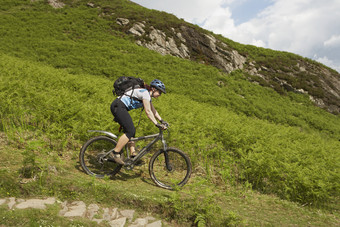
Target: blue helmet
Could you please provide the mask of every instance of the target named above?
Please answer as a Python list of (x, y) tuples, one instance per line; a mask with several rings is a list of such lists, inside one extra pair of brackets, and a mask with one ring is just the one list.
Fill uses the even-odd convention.
[(154, 79), (150, 84), (151, 87), (154, 87), (164, 93), (166, 93), (165, 88), (165, 86), (163, 82), (157, 79)]

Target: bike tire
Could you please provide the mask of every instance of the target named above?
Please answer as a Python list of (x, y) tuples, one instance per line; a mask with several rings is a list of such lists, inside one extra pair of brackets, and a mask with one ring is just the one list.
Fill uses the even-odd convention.
[(165, 157), (164, 150), (159, 150), (151, 157), (149, 165), (149, 173), (151, 178), (155, 184), (162, 188), (169, 189), (171, 190), (185, 185), (188, 181), (190, 177), (192, 171), (192, 167), (191, 162), (188, 156), (182, 151), (176, 148), (167, 148), (166, 152), (167, 152), (169, 159), (170, 169), (167, 168), (165, 161)]
[(105, 176), (113, 176), (118, 173), (122, 169), (122, 165), (118, 164), (111, 159), (107, 159), (106, 161), (102, 159), (103, 155), (104, 154), (115, 147), (117, 143), (114, 139), (106, 136), (98, 136), (92, 138), (85, 143), (81, 149), (79, 156), (79, 160), (82, 168), (87, 174), (97, 176), (95, 177), (102, 178)]

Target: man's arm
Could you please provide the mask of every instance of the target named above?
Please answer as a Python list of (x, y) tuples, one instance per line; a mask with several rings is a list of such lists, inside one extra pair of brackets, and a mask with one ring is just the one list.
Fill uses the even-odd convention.
[(153, 113), (156, 119), (158, 119), (160, 122), (162, 119), (157, 111), (153, 105), (151, 101), (150, 106), (151, 106), (151, 110)]
[(160, 117), (158, 113), (157, 112), (156, 110), (157, 115), (156, 116), (153, 110), (154, 108), (152, 104), (149, 100), (145, 99), (143, 99), (143, 103), (145, 112), (148, 118), (156, 125), (158, 123), (156, 119), (157, 116)]

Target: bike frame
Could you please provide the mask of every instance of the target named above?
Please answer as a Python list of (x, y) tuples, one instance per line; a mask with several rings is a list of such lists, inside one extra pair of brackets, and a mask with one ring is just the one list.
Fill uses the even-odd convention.
[[(129, 149), (128, 149), (126, 145), (126, 154), (129, 161), (125, 166), (131, 166), (133, 169), (133, 165), (149, 152), (150, 148), (158, 141), (161, 140), (163, 145), (163, 150), (166, 151), (167, 149), (167, 145), (163, 135), (163, 131), (161, 128), (159, 133), (135, 138), (131, 138), (130, 141), (134, 142), (142, 140), (154, 138), (155, 139), (141, 149), (139, 153), (132, 159), (130, 159)], [(102, 133), (114, 139), (115, 139), (119, 138), (114, 134), (110, 132), (99, 130), (90, 130), (87, 132), (95, 132)], [(168, 159), (167, 152), (164, 152), (166, 161), (166, 165), (169, 169), (168, 164)], [(106, 153), (108, 154), (113, 151), (113, 149)]]

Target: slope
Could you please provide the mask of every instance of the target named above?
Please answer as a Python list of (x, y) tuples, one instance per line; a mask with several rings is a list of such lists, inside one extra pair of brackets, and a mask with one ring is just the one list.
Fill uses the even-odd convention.
[[(56, 10), (41, 2), (30, 4), (23, 2), (14, 4), (0, 14), (5, 35), (0, 38), (2, 43), (0, 60), (1, 76), (1, 128), (22, 153), (25, 161), (17, 163), (18, 167), (14, 173), (5, 169), (1, 171), (1, 196), (6, 196), (7, 192), (45, 195), (51, 193), (79, 197), (83, 191), (77, 183), (71, 190), (60, 191), (48, 170), (48, 163), (43, 160), (55, 159), (67, 166), (67, 171), (89, 183), (92, 179), (75, 170), (77, 149), (90, 135), (86, 133), (88, 129), (116, 130), (108, 107), (113, 98), (111, 92), (113, 79), (121, 75), (139, 75), (149, 82), (156, 77), (165, 82), (169, 93), (155, 102), (160, 114), (172, 124), (171, 145), (179, 147), (190, 155), (195, 168), (189, 192), (174, 193), (171, 218), (179, 217), (187, 208), (190, 214), (184, 217), (188, 222), (201, 216), (207, 222), (215, 223), (214, 208), (208, 205), (221, 194), (210, 194), (209, 187), (218, 186), (223, 194), (242, 188), (253, 196), (251, 189), (266, 194), (274, 194), (280, 198), (335, 211), (339, 208), (334, 203), (339, 195), (339, 178), (337, 174), (339, 167), (339, 118), (313, 106), (306, 96), (294, 94), (281, 96), (272, 90), (248, 82), (241, 71), (236, 71), (227, 77), (214, 67), (203, 65), (169, 56), (163, 56), (136, 45), (121, 34), (113, 32), (106, 20), (98, 18), (94, 9), (83, 6)], [(36, 193), (15, 184), (16, 180), (26, 174), (27, 178), (40, 174), (41, 184), (35, 183), (27, 187), (41, 187)], [(206, 202), (201, 210), (196, 203), (189, 209), (178, 195), (199, 198), (202, 194)], [(138, 133), (150, 133), (155, 130), (144, 116)], [(114, 181), (107, 184), (97, 183), (112, 192), (117, 185)], [(232, 213), (223, 219), (215, 221), (230, 222), (237, 220)], [(74, 157), (70, 160), (58, 159), (57, 154)], [(217, 207), (228, 213), (225, 203)], [(134, 112), (134, 119), (139, 119), (139, 112)], [(74, 178), (65, 173), (71, 183)], [(240, 193), (231, 200), (239, 200)], [(125, 182), (136, 182), (127, 177)], [(92, 27), (86, 22), (94, 20)], [(103, 200), (103, 194), (99, 193), (99, 200)], [(49, 193), (47, 189), (52, 185), (53, 190)], [(241, 216), (256, 223), (252, 218)], [(167, 192), (158, 192), (166, 197)], [(4, 156), (9, 155), (4, 148)], [(140, 188), (146, 186), (139, 182)], [(7, 163), (14, 163), (9, 159)]]
[[(173, 123), (171, 146), (177, 146), (189, 153), (195, 168), (190, 184), (182, 192), (169, 192), (155, 188), (147, 175), (146, 166), (133, 172), (124, 173), (113, 180), (98, 180), (85, 175), (80, 171), (77, 162), (77, 155), (82, 141), (92, 135), (87, 133), (87, 129), (98, 129), (111, 130), (117, 126), (112, 123), (109, 112), (106, 107), (112, 98), (107, 92), (110, 88), (109, 79), (90, 75), (72, 75), (60, 70), (2, 55), (1, 60), (1, 70), (7, 74), (1, 78), (4, 83), (1, 89), (1, 107), (2, 128), (10, 139), (6, 149), (2, 149), (1, 196), (36, 195), (51, 195), (65, 199), (84, 199), (90, 202), (94, 200), (106, 204), (113, 203), (134, 204), (151, 211), (156, 212), (156, 207), (162, 206), (157, 212), (185, 223), (201, 218), (208, 223), (218, 225), (222, 223), (238, 223), (242, 220), (251, 223), (287, 223), (308, 222), (312, 214), (296, 205), (287, 203), (249, 191), (252, 182), (265, 184), (262, 192), (272, 193), (283, 187), (292, 190), (290, 194), (278, 193), (282, 196), (305, 196), (303, 202), (321, 203), (330, 195), (321, 192), (333, 193), (331, 187), (336, 187), (337, 177), (336, 173), (337, 153), (328, 154), (327, 151), (334, 150), (338, 144), (335, 140), (325, 140), (316, 134), (304, 133), (295, 128), (281, 126), (235, 114), (223, 108), (201, 104), (189, 99), (184, 95), (165, 96), (155, 104), (166, 119)], [(292, 209), (287, 213), (298, 212), (303, 216), (290, 219), (286, 215), (269, 213), (265, 215), (267, 206), (252, 218), (241, 212), (246, 209), (250, 212), (256, 212), (249, 205), (259, 207), (262, 200), (279, 210)], [(325, 214), (328, 221), (324, 223), (333, 225), (336, 219), (321, 212), (321, 216), (313, 217), (315, 223), (321, 223)], [(139, 132), (153, 132), (154, 128), (147, 123), (144, 117)], [(17, 184), (24, 178), (38, 178), (27, 184)], [(313, 181), (318, 181), (323, 191), (312, 185)], [(327, 204), (328, 209), (337, 209), (333, 202)], [(303, 191), (294, 190), (297, 181)], [(245, 177), (248, 181), (244, 187), (240, 184)], [(186, 111), (189, 103), (192, 111)], [(281, 152), (283, 144), (285, 148), (283, 156)], [(177, 100), (183, 100), (182, 104), (178, 104)], [(248, 198), (242, 203), (244, 195)], [(311, 192), (313, 197), (307, 197)], [(118, 195), (107, 198), (108, 195)]]

